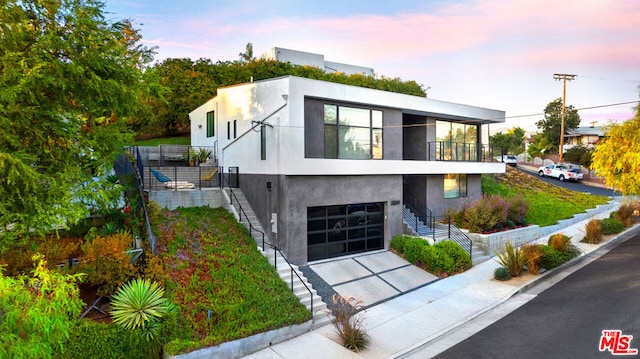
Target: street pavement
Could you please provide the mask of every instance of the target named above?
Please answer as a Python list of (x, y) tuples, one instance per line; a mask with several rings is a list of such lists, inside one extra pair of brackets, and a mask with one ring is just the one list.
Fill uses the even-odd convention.
[[(443, 279), (432, 281), (421, 287), (393, 296), (388, 300), (369, 308), (363, 313), (365, 329), (370, 338), (370, 344), (368, 348), (358, 353), (352, 352), (341, 345), (332, 325), (327, 325), (286, 341), (271, 346), (246, 357), (251, 359), (344, 358), (397, 358), (412, 357), (413, 353), (430, 348), (429, 356), (434, 356), (454, 345), (468, 336), (457, 337), (450, 335), (465, 324), (487, 312), (498, 307), (526, 287), (538, 282), (543, 282), (548, 278), (556, 277), (573, 264), (589, 258), (591, 253), (597, 253), (614, 247), (617, 242), (629, 237), (640, 230), (640, 226), (636, 225), (616, 237), (597, 245), (587, 244), (578, 242), (584, 237), (584, 227), (588, 220), (606, 218), (617, 205), (599, 213), (591, 212), (591, 217), (561, 229), (560, 232), (573, 238), (573, 243), (581, 248), (583, 255), (560, 267), (537, 276), (527, 282), (501, 282), (493, 280), (493, 272), (500, 265), (493, 259), (475, 266), (466, 272)], [(530, 298), (524, 295), (517, 298), (523, 304)], [(358, 287), (351, 287), (352, 294), (358, 297)], [(548, 236), (537, 239), (537, 243), (546, 243)], [(361, 287), (362, 292), (370, 292), (367, 288)], [(363, 286), (367, 286), (367, 281), (362, 281)], [(482, 323), (486, 326), (492, 323)], [(514, 310), (517, 306), (509, 309)]]

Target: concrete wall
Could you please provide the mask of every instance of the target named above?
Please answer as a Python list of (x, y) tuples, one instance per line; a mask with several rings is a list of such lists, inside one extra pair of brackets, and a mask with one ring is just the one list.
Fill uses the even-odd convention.
[(482, 197), (481, 184), (481, 175), (467, 174), (467, 197), (452, 198), (444, 199), (444, 175), (431, 175), (427, 176), (426, 187), (426, 205), (432, 211), (434, 216), (439, 217), (443, 216), (446, 211), (451, 208), (459, 209), (463, 206), (465, 202), (474, 201)]
[[(240, 188), (251, 206), (261, 225), (266, 232), (272, 244), (276, 236), (272, 236), (270, 223), (271, 219), (271, 213), (279, 213), (278, 198), (280, 194), (279, 186), (280, 176), (272, 175), (250, 174), (244, 174), (240, 173)], [(267, 190), (267, 182), (271, 182), (271, 190)]]
[[(278, 214), (278, 242), (283, 248), (285, 254), (290, 261), (298, 265), (303, 265), (307, 263), (307, 207), (358, 203), (385, 202), (385, 221), (384, 244), (385, 248), (389, 248), (389, 244), (393, 235), (402, 234), (402, 176), (396, 175), (384, 175), (382, 176), (286, 176), (280, 182), (281, 201), (278, 205), (280, 210)], [(399, 204), (390, 204), (396, 200)]]
[(414, 115), (403, 115), (403, 125), (408, 126), (403, 128), (403, 160), (421, 160), (423, 161), (427, 159), (427, 122), (426, 117)]

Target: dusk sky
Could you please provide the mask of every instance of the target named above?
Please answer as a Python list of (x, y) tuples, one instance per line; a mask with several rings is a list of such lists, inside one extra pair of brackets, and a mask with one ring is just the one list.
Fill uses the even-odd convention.
[[(553, 73), (577, 74), (577, 79), (567, 83), (567, 104), (578, 109), (637, 101), (640, 82), (640, 0), (521, 0), (420, 1), (416, 0), (318, 1), (270, 0), (266, 1), (220, 0), (106, 0), (107, 18), (112, 20), (129, 19), (140, 29), (145, 46), (158, 46), (156, 60), (171, 58), (208, 58), (214, 61), (237, 60), (248, 42), (253, 43), (254, 55), (258, 56), (274, 47), (278, 47), (323, 54), (326, 60), (375, 68), (376, 75), (416, 81), (428, 89), (429, 98), (507, 111), (505, 126), (492, 126), (491, 133), (517, 126), (532, 131), (548, 103), (562, 96), (562, 82), (554, 80)], [(600, 125), (633, 117), (635, 102), (579, 111), (583, 126)]]

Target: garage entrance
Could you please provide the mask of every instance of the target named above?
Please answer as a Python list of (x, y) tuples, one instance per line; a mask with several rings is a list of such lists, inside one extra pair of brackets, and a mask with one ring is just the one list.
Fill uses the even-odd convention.
[(307, 208), (307, 245), (308, 261), (312, 261), (380, 249), (384, 249), (384, 202), (373, 203), (350, 204)]

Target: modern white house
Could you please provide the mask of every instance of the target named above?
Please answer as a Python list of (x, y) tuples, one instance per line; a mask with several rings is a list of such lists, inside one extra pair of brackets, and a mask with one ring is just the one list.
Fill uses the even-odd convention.
[(348, 75), (355, 74), (362, 74), (368, 76), (375, 76), (374, 69), (367, 67), (330, 61), (325, 60), (325, 55), (277, 47), (273, 47), (259, 57), (266, 60), (273, 60), (281, 62), (288, 62), (295, 65), (310, 66), (319, 68), (328, 73), (343, 73)]
[(504, 122), (505, 113), (501, 111), (441, 101), (420, 97), (291, 76), (218, 88), (217, 95), (190, 113), (192, 146), (209, 146), (215, 148), (214, 156), (218, 166), (239, 168), (239, 186), (274, 244), (278, 245), (291, 262), (300, 265), (317, 260), (373, 250), (388, 249), (391, 237), (403, 233), (403, 208), (407, 205), (427, 207), (434, 216), (441, 216), (450, 208), (459, 208), (464, 202), (481, 198), (481, 175), (485, 173), (505, 173), (505, 164), (493, 161), (487, 145), (481, 143), (484, 125)]

